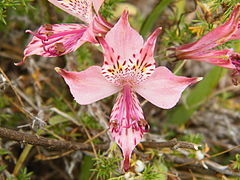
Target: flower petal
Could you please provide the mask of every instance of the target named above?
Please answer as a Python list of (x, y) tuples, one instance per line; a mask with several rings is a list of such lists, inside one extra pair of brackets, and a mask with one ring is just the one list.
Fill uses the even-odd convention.
[(238, 30), (238, 26), (240, 18), (240, 3), (238, 3), (227, 22), (226, 22), (222, 25), (216, 28), (212, 31), (208, 33), (200, 39), (198, 41), (188, 44), (180, 46), (175, 49), (178, 51), (186, 51), (190, 53), (192, 52), (201, 51), (213, 48), (226, 42), (232, 39), (236, 39)]
[(104, 1), (105, 0), (91, 0), (93, 1), (93, 5), (96, 12), (98, 12), (101, 6)]
[(188, 55), (184, 56), (184, 60), (185, 59), (200, 61), (205, 62), (222, 67), (230, 69), (234, 69), (236, 68), (232, 63), (230, 59), (230, 56), (234, 53), (233, 50), (234, 49), (224, 49), (220, 50), (210, 50), (204, 51), (200, 53), (197, 53), (193, 55)]
[(100, 43), (104, 50), (104, 57), (103, 74), (107, 80), (118, 85), (123, 83), (123, 81), (131, 81), (132, 85), (138, 83), (148, 78), (153, 72), (155, 68), (155, 61), (153, 57), (154, 48), (155, 48), (156, 39), (162, 28), (157, 28), (143, 45), (143, 40), (141, 36), (134, 30), (130, 26), (127, 18), (128, 16), (126, 10), (118, 22), (106, 35), (105, 39), (101, 37), (97, 37)]
[(143, 46), (143, 39), (139, 34), (139, 33), (132, 28), (131, 27), (128, 21), (128, 12), (124, 11), (120, 19), (119, 20), (110, 31), (106, 34), (105, 39), (108, 45), (112, 48), (117, 56), (119, 56), (120, 61), (123, 61), (128, 60), (134, 56), (132, 55), (138, 53)]
[(106, 36), (105, 35), (113, 26), (113, 25), (109, 23), (99, 14), (97, 15), (99, 16), (94, 16), (92, 23), (93, 29), (94, 34), (98, 35), (101, 34), (100, 36), (104, 36), (102, 35)]
[(155, 47), (157, 37), (161, 31), (162, 28), (160, 27), (156, 29), (148, 38), (146, 42), (145, 42), (143, 47), (140, 53), (141, 54), (140, 63), (143, 64), (155, 64), (155, 61), (153, 55)]
[(84, 71), (78, 72), (69, 72), (63, 69), (57, 68), (55, 68), (58, 73), (63, 77), (66, 83), (67, 83), (74, 98), (79, 104), (83, 105), (90, 104), (104, 98), (109, 96), (119, 91), (120, 89), (112, 84), (105, 80), (101, 73), (101, 67), (97, 66), (92, 66), (90, 67)]
[[(78, 18), (87, 23), (89, 23), (92, 21), (93, 15), (92, 4), (92, 0), (70, 0), (72, 1), (66, 0), (47, 0), (50, 2), (61, 9), (70, 14)], [(94, 0), (95, 7), (99, 9), (100, 5), (100, 0), (98, 4), (96, 1), (97, 0)]]
[(91, 29), (81, 24), (54, 24), (56, 25), (45, 24), (38, 29), (36, 33), (30, 32), (32, 31), (26, 31), (34, 35), (33, 39), (29, 43), (24, 51), (24, 57), (23, 62), (19, 63), (19, 65), (23, 63), (26, 59), (29, 56), (34, 55), (38, 55), (48, 57), (54, 57), (63, 55), (74, 51), (80, 46), (87, 41), (94, 42), (96, 42), (94, 35)]
[(159, 27), (152, 33), (144, 44), (143, 48), (140, 50), (139, 54), (137, 54), (135, 59), (137, 59), (137, 60), (133, 62), (135, 62), (135, 66), (136, 70), (140, 70), (143, 77), (140, 79), (144, 80), (150, 76), (151, 76), (154, 71), (155, 67), (155, 60), (153, 56), (156, 42), (157, 37), (159, 34), (161, 30), (161, 27)]
[(149, 78), (138, 85), (138, 86), (134, 87), (135, 91), (147, 100), (149, 101), (153, 104), (159, 107), (166, 109), (173, 108), (179, 100), (184, 89), (191, 84), (198, 82), (202, 78), (190, 78), (179, 76), (174, 75), (171, 71), (166, 68), (166, 67), (161, 66), (157, 68), (156, 68), (153, 74)]
[(131, 154), (136, 145), (139, 143), (143, 135), (143, 133), (148, 129), (145, 129), (148, 125), (144, 118), (142, 109), (135, 93), (131, 90), (130, 86), (124, 86), (122, 91), (119, 94), (114, 105), (111, 115), (110, 120), (110, 128), (112, 135), (113, 139), (115, 140), (122, 150), (123, 156), (124, 156), (123, 167), (126, 172), (128, 170), (130, 166), (130, 162)]

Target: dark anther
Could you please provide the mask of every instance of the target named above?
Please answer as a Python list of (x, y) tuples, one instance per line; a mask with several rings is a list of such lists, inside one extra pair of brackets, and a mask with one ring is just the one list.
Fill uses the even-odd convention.
[(240, 77), (239, 76), (240, 74), (239, 69), (236, 69), (231, 72), (232, 81), (233, 85), (237, 86), (240, 82)]
[(57, 54), (61, 54), (61, 53), (65, 52), (65, 48), (63, 44), (64, 43), (56, 43), (55, 45), (55, 49)]
[(240, 63), (240, 54), (236, 53), (233, 54), (229, 56), (231, 57), (229, 57), (232, 62), (236, 67), (239, 71)]
[(53, 35), (55, 33), (51, 32), (45, 32), (46, 36), (48, 36), (48, 37)]
[(229, 57), (232, 63), (236, 68), (236, 69), (232, 71), (231, 75), (232, 79), (232, 83), (236, 86), (240, 83), (240, 76), (239, 78), (240, 72), (240, 54), (236, 53), (233, 54), (229, 56), (231, 57)]
[(150, 127), (145, 119), (140, 119), (138, 122), (138, 124), (139, 126), (144, 127), (144, 131), (147, 132), (145, 131), (149, 131)]
[(42, 26), (46, 29), (44, 30), (53, 30), (53, 26), (50, 24), (45, 24)]
[(109, 123), (110, 128), (112, 125), (112, 131), (113, 131), (117, 132), (118, 126), (119, 126), (117, 120), (111, 120)]

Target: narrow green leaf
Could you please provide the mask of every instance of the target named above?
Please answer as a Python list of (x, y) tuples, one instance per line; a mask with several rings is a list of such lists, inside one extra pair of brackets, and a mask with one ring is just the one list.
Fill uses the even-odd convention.
[(84, 156), (82, 163), (81, 170), (79, 176), (79, 178), (77, 179), (82, 180), (88, 180), (90, 177), (91, 173), (91, 169), (93, 166), (94, 162), (92, 158), (93, 157), (88, 156)]
[(68, 119), (65, 118), (59, 115), (54, 115), (56, 116), (51, 117), (48, 122), (49, 122), (50, 125), (62, 124), (63, 123), (68, 122)]
[(163, 11), (172, 1), (173, 0), (161, 0), (159, 3), (153, 10), (145, 20), (142, 25), (141, 28), (140, 33), (142, 36), (146, 36), (148, 32), (150, 32), (152, 30), (153, 26), (157, 19)]
[(218, 67), (214, 67), (204, 78), (204, 79), (197, 84), (195, 88), (191, 91), (186, 100), (186, 103), (182, 105), (178, 106), (170, 111), (168, 114), (169, 124), (181, 125), (186, 123), (190, 118), (194, 112), (198, 109), (200, 105), (204, 103), (212, 93), (217, 85), (220, 79), (227, 71), (228, 70)]
[(7, 166), (5, 165), (1, 165), (0, 168), (0, 172), (7, 168)]

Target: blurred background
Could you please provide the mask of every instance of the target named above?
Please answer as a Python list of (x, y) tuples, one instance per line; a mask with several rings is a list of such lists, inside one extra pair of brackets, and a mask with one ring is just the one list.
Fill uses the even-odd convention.
[[(94, 64), (101, 65), (103, 60), (102, 54), (98, 47), (87, 42), (75, 52), (54, 58), (49, 58), (38, 56), (30, 56), (23, 65), (19, 66), (13, 64), (22, 60), (24, 49), (33, 37), (25, 30), (36, 31), (42, 24), (73, 23), (81, 23), (80, 20), (66, 13), (45, 0), (1, 0), (0, 5), (0, 126), (57, 140), (80, 142), (92, 142), (92, 149), (87, 151), (77, 151), (51, 150), (38, 146), (34, 146), (5, 139), (0, 139), (0, 179), (16, 179), (23, 180), (27, 179), (42, 180), (68, 180), (109, 179), (113, 180), (130, 179), (158, 180), (171, 179), (238, 179), (240, 166), (240, 139), (239, 86), (233, 86), (230, 71), (209, 64), (192, 61), (178, 61), (168, 56), (171, 52), (169, 48), (194, 41), (213, 29), (227, 20), (232, 10), (239, 0), (196, 0), (106, 0), (101, 9), (101, 14), (111, 23), (115, 23), (126, 6), (130, 13), (130, 24), (146, 38), (155, 28), (161, 26), (163, 30), (158, 39), (156, 47), (155, 58), (157, 65), (165, 65), (176, 74), (191, 77), (197, 76), (204, 77), (202, 81), (186, 90), (177, 106), (170, 110), (163, 110), (140, 98), (145, 117), (151, 127), (151, 131), (144, 136), (143, 141), (159, 142), (168, 141), (174, 138), (178, 140), (202, 145), (202, 149), (194, 150), (171, 148), (145, 148), (141, 145), (137, 147), (133, 154), (131, 163), (132, 167), (128, 173), (122, 172), (121, 165), (122, 156), (121, 151), (113, 142), (106, 151), (101, 151), (95, 148), (95, 144), (106, 144), (110, 142), (107, 131), (108, 119), (116, 97), (112, 96), (87, 106), (80, 106), (73, 99), (68, 88), (61, 77), (54, 71), (54, 67), (59, 67), (74, 71), (81, 71)], [(223, 44), (220, 49), (233, 48), (238, 52), (240, 42), (236, 40)]]

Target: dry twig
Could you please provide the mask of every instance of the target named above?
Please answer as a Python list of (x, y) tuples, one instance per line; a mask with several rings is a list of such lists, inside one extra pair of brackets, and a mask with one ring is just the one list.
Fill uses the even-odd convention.
[[(82, 143), (78, 143), (74, 142), (57, 140), (43, 137), (32, 134), (21, 132), (14, 130), (0, 127), (0, 137), (2, 138), (30, 144), (37, 146), (42, 146), (49, 149), (60, 150), (91, 150), (92, 148), (90, 144)], [(167, 142), (142, 142), (142, 145), (147, 148), (155, 148), (155, 149), (167, 147), (176, 149), (179, 148), (192, 149), (197, 150), (199, 146), (195, 144), (187, 142), (178, 141), (175, 139), (172, 140)], [(108, 143), (106, 144), (96, 144), (96, 149), (101, 150), (107, 150), (109, 145)]]

